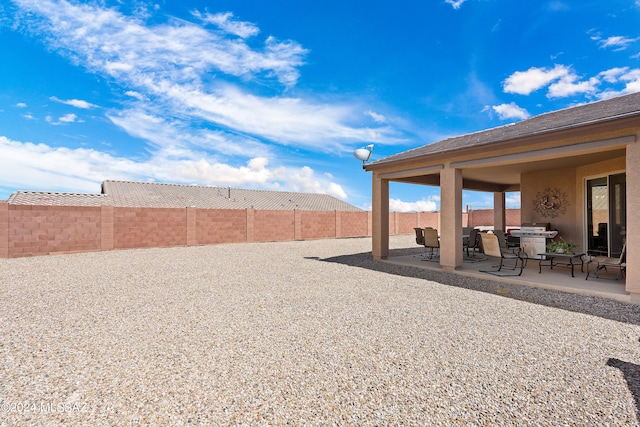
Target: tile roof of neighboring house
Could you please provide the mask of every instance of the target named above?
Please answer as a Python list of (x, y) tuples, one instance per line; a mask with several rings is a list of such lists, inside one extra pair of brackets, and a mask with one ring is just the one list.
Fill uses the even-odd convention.
[(306, 210), (329, 211), (361, 211), (361, 209), (328, 195), (307, 193), (255, 190), (187, 185), (118, 181), (103, 181), (101, 194), (67, 193), (27, 191), (17, 191), (10, 196), (7, 202), (14, 205), (88, 206), (144, 207), (165, 208), (178, 208), (191, 207), (217, 209), (241, 209), (252, 208), (258, 210)]
[(640, 92), (568, 108), (535, 116), (519, 122), (464, 135), (449, 138), (383, 158), (368, 164), (373, 166), (390, 162), (433, 154), (442, 153), (516, 139), (520, 138), (563, 130), (640, 115)]

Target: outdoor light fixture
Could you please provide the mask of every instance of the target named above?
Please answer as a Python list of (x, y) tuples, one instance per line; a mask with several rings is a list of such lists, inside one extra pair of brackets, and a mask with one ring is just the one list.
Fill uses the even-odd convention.
[(363, 162), (363, 168), (365, 163), (369, 160), (373, 150), (374, 144), (370, 144), (366, 146), (367, 147), (357, 149), (353, 153), (355, 157)]

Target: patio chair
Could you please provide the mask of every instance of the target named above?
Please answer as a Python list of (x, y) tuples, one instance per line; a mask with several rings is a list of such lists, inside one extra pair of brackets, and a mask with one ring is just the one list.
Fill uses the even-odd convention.
[[(476, 257), (476, 249), (480, 254), (482, 251), (481, 240), (480, 235), (480, 231), (474, 228), (470, 230), (469, 236), (464, 243), (463, 247), (466, 252), (466, 261), (477, 262), (481, 261), (486, 260), (486, 258)], [(471, 254), (469, 253), (471, 249)]]
[(425, 256), (422, 260), (429, 261), (437, 259), (439, 256), (439, 243), (438, 230), (431, 228), (423, 228), (424, 238), (424, 245), (428, 253), (428, 258), (426, 253)]
[(414, 229), (416, 236), (416, 244), (423, 246), (424, 244), (424, 229), (419, 227), (415, 227)]
[[(593, 256), (588, 259), (587, 264), (587, 275), (585, 279), (586, 281), (590, 277), (613, 279), (609, 277), (600, 277), (599, 273), (603, 270), (609, 272), (610, 269), (616, 272), (614, 280), (618, 280), (626, 271), (626, 263), (625, 259), (626, 253), (626, 242), (625, 242), (619, 257), (615, 257)], [(596, 264), (593, 270), (589, 267), (592, 263)]]
[(509, 241), (502, 230), (498, 229), (497, 230), (493, 230), (493, 234), (497, 236), (499, 241), (500, 247), (506, 250), (516, 253), (520, 252), (520, 246), (519, 241), (517, 244)]
[[(526, 263), (525, 259), (519, 253), (503, 250), (500, 245), (498, 237), (496, 234), (484, 233), (480, 233), (481, 237), (485, 256), (500, 258), (500, 263), (495, 270), (480, 270), (478, 271), (492, 274), (499, 276), (521, 276)], [(516, 270), (519, 266), (519, 270), (518, 274), (504, 272), (503, 267), (512, 270)], [(505, 266), (504, 261), (513, 261), (514, 263), (512, 267)]]
[[(416, 244), (422, 247), (424, 247), (424, 229), (426, 228), (430, 228), (432, 227), (427, 227), (423, 228), (419, 227), (414, 227)], [(425, 246), (425, 257), (427, 252), (427, 248)]]

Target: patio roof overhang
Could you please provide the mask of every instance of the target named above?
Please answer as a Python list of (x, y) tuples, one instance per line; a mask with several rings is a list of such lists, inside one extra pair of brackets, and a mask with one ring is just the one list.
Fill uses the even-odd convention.
[(624, 156), (627, 143), (635, 142), (637, 129), (640, 124), (640, 115), (630, 118), (573, 129), (537, 134), (506, 141), (498, 141), (477, 146), (461, 147), (404, 157), (396, 160), (389, 158), (365, 165), (364, 169), (375, 173), (378, 178), (391, 181), (434, 186), (440, 186), (440, 173), (445, 166), (462, 170), (463, 189), (476, 191), (497, 192), (520, 191), (520, 175), (530, 172), (577, 167)]

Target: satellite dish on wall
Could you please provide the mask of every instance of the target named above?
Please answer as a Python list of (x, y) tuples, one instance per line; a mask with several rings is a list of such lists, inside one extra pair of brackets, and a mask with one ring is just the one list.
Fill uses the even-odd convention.
[(363, 162), (363, 164), (369, 160), (371, 156), (374, 145), (375, 144), (370, 144), (366, 146), (367, 147), (357, 149), (353, 153), (355, 157)]

